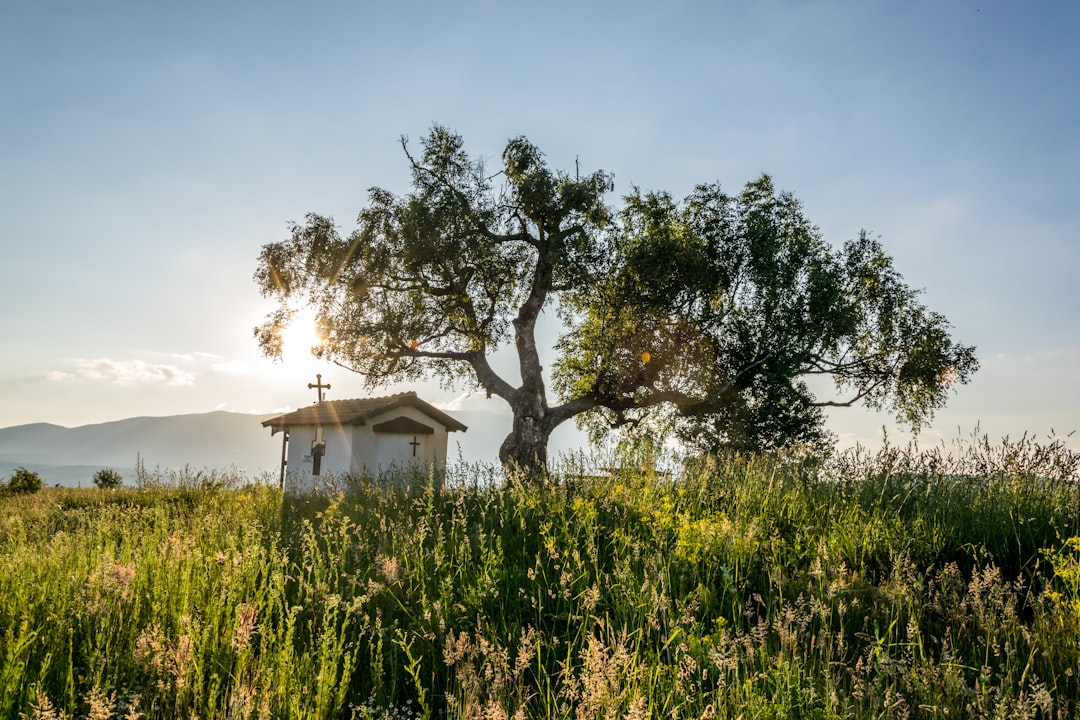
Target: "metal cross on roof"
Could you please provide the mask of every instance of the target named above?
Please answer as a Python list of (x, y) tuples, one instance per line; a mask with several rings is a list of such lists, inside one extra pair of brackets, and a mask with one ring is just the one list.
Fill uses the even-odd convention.
[(308, 383), (308, 389), (317, 389), (318, 400), (319, 404), (323, 402), (323, 389), (329, 390), (331, 388), (330, 384), (322, 384), (321, 379), (321, 374), (317, 374), (317, 384)]

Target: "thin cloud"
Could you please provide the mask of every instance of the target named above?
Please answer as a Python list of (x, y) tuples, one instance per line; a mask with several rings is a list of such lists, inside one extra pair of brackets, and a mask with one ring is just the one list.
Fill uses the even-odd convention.
[(104, 358), (95, 359), (79, 359), (75, 361), (76, 369), (72, 372), (52, 371), (45, 376), (52, 381), (64, 381), (76, 379), (125, 385), (146, 384), (162, 384), (172, 386), (193, 386), (196, 379), (194, 375), (174, 365), (166, 364), (153, 364), (140, 360), (120, 361)]
[(290, 406), (284, 406), (276, 408), (270, 410), (250, 408), (246, 411), (241, 411), (251, 415), (277, 415), (289, 413), (297, 409), (296, 407)]
[(208, 370), (215, 373), (227, 375), (246, 375), (249, 370), (247, 363), (240, 360), (229, 360), (221, 354), (204, 351), (196, 350), (189, 352), (172, 352), (142, 351), (143, 355), (148, 355), (152, 358), (158, 358), (163, 362), (150, 363), (151, 367), (162, 368), (171, 368), (194, 379), (192, 373), (181, 368), (187, 367), (200, 374)]
[(243, 361), (234, 360), (211, 364), (211, 369), (217, 373), (229, 375), (243, 375), (248, 373), (248, 366)]
[(480, 394), (476, 391), (470, 390), (448, 401), (432, 401), (431, 404), (438, 409), (448, 412), (458, 411), (466, 409), (466, 403), (472, 398)]

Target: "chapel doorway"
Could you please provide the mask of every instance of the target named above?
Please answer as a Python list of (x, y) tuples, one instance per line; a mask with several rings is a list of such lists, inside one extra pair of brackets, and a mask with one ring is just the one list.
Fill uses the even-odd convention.
[(400, 416), (389, 421), (372, 426), (375, 436), (377, 466), (380, 472), (404, 469), (411, 466), (428, 464), (433, 461), (432, 439), (434, 434), (434, 428), (407, 417)]

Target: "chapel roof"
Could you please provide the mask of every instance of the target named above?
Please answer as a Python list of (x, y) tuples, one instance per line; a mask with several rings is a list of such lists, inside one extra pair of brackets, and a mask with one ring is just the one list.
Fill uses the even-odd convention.
[(413, 407), (446, 426), (448, 431), (466, 431), (467, 427), (449, 415), (419, 398), (414, 391), (410, 391), (389, 396), (368, 398), (323, 401), (265, 421), (262, 426), (272, 428), (272, 434), (291, 426), (330, 425), (363, 425), (371, 418), (384, 412), (401, 407)]

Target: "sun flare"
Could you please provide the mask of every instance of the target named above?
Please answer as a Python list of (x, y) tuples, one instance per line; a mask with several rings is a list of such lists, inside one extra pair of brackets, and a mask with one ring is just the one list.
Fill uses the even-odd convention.
[(324, 339), (317, 330), (314, 311), (302, 310), (296, 313), (290, 322), (282, 331), (282, 359), (286, 361), (293, 360), (311, 359), (314, 354), (313, 349), (318, 347), (322, 344)]

